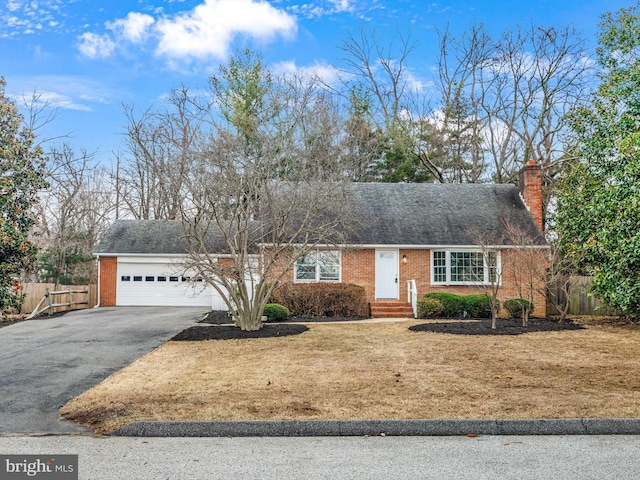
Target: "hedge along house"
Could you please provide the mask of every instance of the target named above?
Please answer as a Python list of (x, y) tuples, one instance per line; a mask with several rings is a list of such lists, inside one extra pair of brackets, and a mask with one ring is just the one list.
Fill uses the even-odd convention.
[[(534, 248), (547, 248), (543, 235), (541, 173), (539, 165), (529, 162), (520, 173), (520, 191), (511, 184), (413, 184), (353, 183), (346, 186), (356, 226), (344, 245), (319, 247), (297, 260), (286, 279), (295, 283), (324, 282), (351, 283), (364, 287), (373, 316), (413, 316), (415, 299), (429, 292), (442, 291), (461, 294), (483, 293), (492, 282), (500, 282), (500, 301), (520, 296), (514, 280), (506, 271), (506, 265), (513, 266), (521, 245), (509, 244), (508, 229), (520, 231)], [(98, 247), (100, 305), (200, 305), (220, 309), (226, 308), (213, 289), (181, 269), (180, 262), (186, 253), (186, 242), (181, 239), (181, 222), (175, 221), (120, 220), (115, 222)], [(228, 255), (225, 244), (218, 239), (211, 239), (210, 251), (223, 258)], [(534, 296), (535, 314), (546, 315), (546, 299), (537, 291)], [(489, 262), (483, 253), (488, 247), (493, 251)]]

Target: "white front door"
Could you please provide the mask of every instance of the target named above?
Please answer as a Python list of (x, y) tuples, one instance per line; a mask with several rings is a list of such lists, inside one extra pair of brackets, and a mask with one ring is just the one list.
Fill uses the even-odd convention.
[(399, 254), (398, 250), (376, 250), (375, 275), (375, 295), (376, 299), (399, 299), (399, 284), (398, 271), (399, 265), (398, 258)]

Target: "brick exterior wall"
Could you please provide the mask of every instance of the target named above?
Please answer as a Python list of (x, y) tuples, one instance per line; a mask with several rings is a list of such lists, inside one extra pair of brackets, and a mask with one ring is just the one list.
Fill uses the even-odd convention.
[(540, 166), (534, 161), (530, 161), (519, 171), (519, 189), (523, 199), (541, 232), (544, 231), (543, 210), (542, 181), (542, 171)]
[(99, 304), (101, 306), (115, 306), (116, 304), (117, 267), (117, 257), (99, 257), (100, 267), (100, 281)]
[(342, 273), (342, 282), (354, 284), (364, 287), (366, 293), (367, 301), (371, 303), (374, 299), (375, 291), (374, 277), (375, 273), (375, 251), (371, 249), (350, 249), (342, 251), (342, 263), (341, 267)]
[[(399, 291), (400, 301), (407, 302), (407, 281), (416, 280), (418, 298), (429, 292), (448, 292), (463, 295), (479, 293), (489, 293), (481, 286), (451, 286), (431, 285), (430, 277), (431, 271), (430, 250), (420, 249), (399, 249)], [(373, 302), (375, 298), (375, 249), (347, 249), (342, 252), (342, 282), (355, 284), (364, 287), (368, 302)], [(512, 252), (506, 250), (501, 253), (501, 262), (503, 269), (502, 284), (498, 297), (501, 302), (511, 298), (519, 297), (518, 291), (508, 266), (515, 264)], [(534, 296), (534, 316), (546, 316), (546, 301), (542, 295), (536, 292)], [(502, 308), (500, 316), (508, 316), (507, 312)], [(402, 256), (407, 255), (407, 263), (402, 263)], [(293, 281), (293, 271), (288, 277), (288, 281)]]
[[(407, 282), (415, 279), (418, 292), (418, 298), (429, 292), (447, 292), (465, 295), (476, 293), (486, 293), (482, 286), (448, 286), (432, 285), (430, 280), (431, 270), (430, 251), (425, 249), (399, 249), (399, 295), (401, 301), (407, 302)], [(375, 299), (375, 249), (362, 249), (355, 248), (342, 250), (342, 282), (360, 285), (365, 289), (367, 301), (372, 303)], [(117, 267), (117, 257), (100, 257), (100, 306), (116, 306)], [(514, 266), (515, 262), (513, 250), (503, 250), (501, 254), (501, 262), (503, 270), (502, 285), (498, 297), (502, 303), (507, 299), (520, 297), (508, 266)], [(543, 296), (536, 292), (534, 296), (534, 316), (546, 316), (546, 302)], [(294, 281), (293, 270), (286, 277), (286, 281)], [(407, 262), (403, 264), (402, 259), (405, 254), (407, 258)], [(508, 312), (501, 310), (501, 316), (506, 316)]]

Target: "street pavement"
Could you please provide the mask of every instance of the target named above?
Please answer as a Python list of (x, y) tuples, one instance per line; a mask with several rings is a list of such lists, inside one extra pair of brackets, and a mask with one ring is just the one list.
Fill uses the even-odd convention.
[(139, 479), (232, 479), (236, 480), (251, 479), (277, 480), (286, 479), (387, 479), (560, 480), (564, 479), (595, 480), (631, 479), (640, 478), (640, 436), (615, 435), (611, 436), (537, 436), (421, 437), (311, 437), (173, 438), (89, 437), (68, 435), (39, 437), (0, 437), (0, 454), (79, 454), (79, 478), (88, 480)]
[(72, 423), (60, 420), (58, 409), (71, 399), (100, 382), (109, 375), (160, 345), (182, 330), (196, 323), (208, 310), (203, 307), (104, 307), (70, 312), (61, 316), (24, 321), (0, 329), (0, 434), (15, 433), (90, 433), (85, 429)]

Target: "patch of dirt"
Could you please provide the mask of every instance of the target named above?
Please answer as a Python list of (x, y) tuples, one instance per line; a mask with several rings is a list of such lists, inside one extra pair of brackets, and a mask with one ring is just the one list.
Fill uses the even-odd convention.
[(491, 319), (486, 319), (465, 321), (445, 322), (438, 322), (421, 324), (409, 327), (409, 330), (415, 332), (424, 332), (445, 333), (459, 335), (519, 335), (528, 333), (552, 331), (573, 330), (581, 330), (585, 328), (581, 325), (573, 323), (560, 323), (556, 320), (541, 318), (530, 318), (528, 327), (522, 327), (522, 319), (497, 319), (497, 329), (491, 329)]
[(19, 323), (24, 320), (23, 319), (19, 320), (4, 320), (0, 321), (0, 328), (6, 327), (15, 324)]
[(215, 340), (247, 339), (250, 338), (266, 338), (296, 335), (306, 332), (309, 328), (303, 325), (283, 324), (270, 325), (269, 324), (256, 331), (243, 331), (238, 327), (225, 325), (211, 326), (213, 327), (197, 326), (191, 327), (181, 332), (172, 338), (173, 341), (192, 341)]
[[(337, 316), (333, 317), (327, 317), (323, 316), (311, 317), (292, 316), (284, 320), (268, 322), (271, 324), (296, 322), (303, 323), (332, 322), (345, 321), (355, 321), (368, 319), (368, 317), (341, 317)], [(225, 324), (232, 324), (233, 320), (227, 311), (212, 311), (198, 323), (212, 324), (216, 325)]]
[[(4, 317), (0, 322), (0, 328), (5, 327), (22, 322), (22, 321), (26, 321), (29, 314), (9, 314)], [(52, 318), (60, 317), (67, 313), (67, 311), (60, 311), (62, 312), (57, 312), (50, 315), (46, 313), (40, 315), (31, 320), (44, 320)]]
[(328, 317), (324, 316), (308, 317), (304, 317), (292, 316), (287, 319), (282, 321), (283, 322), (315, 323), (336, 322), (354, 321), (367, 320), (371, 317), (352, 317), (336, 316)]
[(583, 316), (573, 316), (574, 321), (580, 324), (594, 328), (614, 328), (621, 329), (636, 330), (640, 327), (640, 323), (634, 319), (618, 316), (591, 316), (585, 315)]
[(128, 415), (128, 411), (124, 407), (120, 406), (121, 407), (111, 407), (107, 408), (103, 407), (99, 407), (86, 411), (70, 413), (65, 411), (64, 406), (61, 412), (62, 416), (67, 420), (79, 423), (90, 428), (93, 428), (110, 420), (116, 419), (119, 417)]
[(0, 328), (8, 326), (19, 323), (25, 320), (27, 316), (26, 314), (6, 314), (2, 317), (0, 317)]

